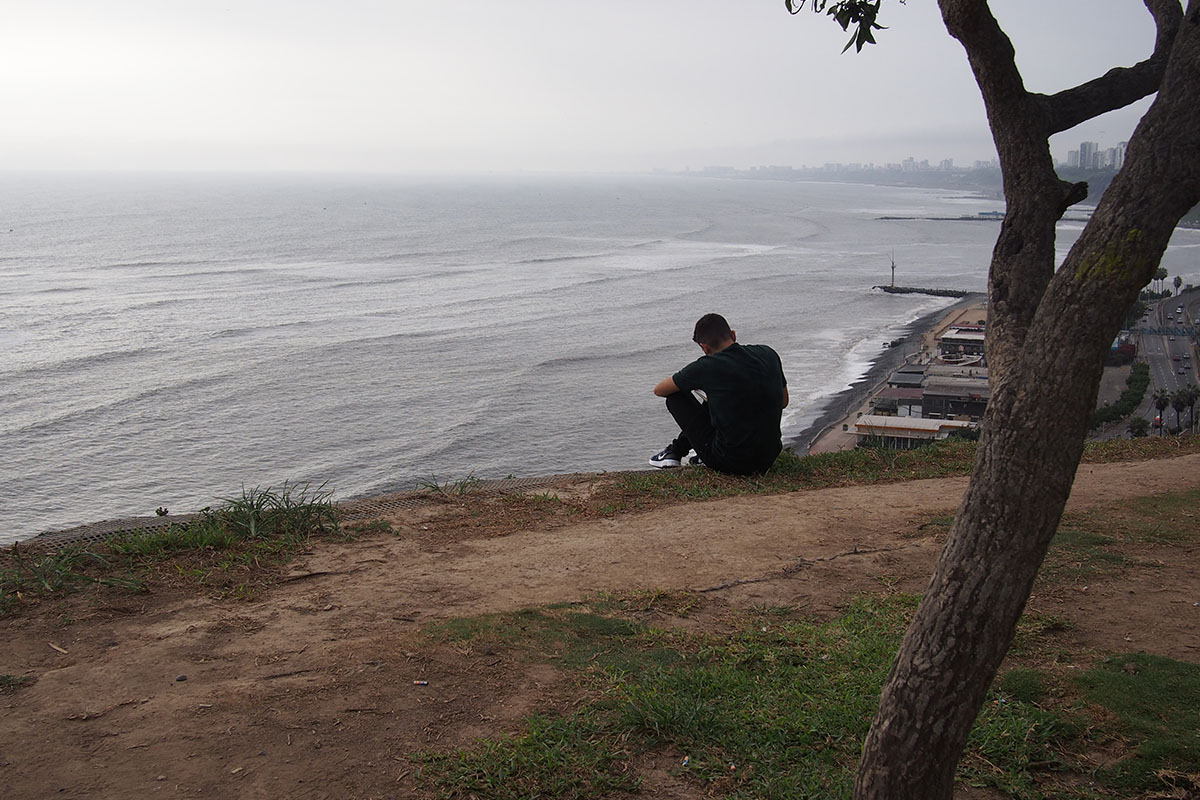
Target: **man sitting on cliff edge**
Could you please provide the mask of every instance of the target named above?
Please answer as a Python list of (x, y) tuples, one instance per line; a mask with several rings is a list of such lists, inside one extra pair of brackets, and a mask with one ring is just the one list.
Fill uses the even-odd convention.
[[(693, 461), (725, 473), (748, 475), (766, 472), (782, 450), (780, 427), (782, 410), (790, 401), (779, 355), (767, 345), (741, 345), (736, 342), (736, 334), (720, 314), (705, 314), (695, 325), (693, 339), (705, 354), (654, 386), (654, 395), (666, 398), (667, 408), (682, 432), (671, 444), (650, 459), (650, 465), (661, 468), (679, 466), (690, 450), (697, 451)], [(694, 392), (702, 392), (706, 400), (698, 400)]]

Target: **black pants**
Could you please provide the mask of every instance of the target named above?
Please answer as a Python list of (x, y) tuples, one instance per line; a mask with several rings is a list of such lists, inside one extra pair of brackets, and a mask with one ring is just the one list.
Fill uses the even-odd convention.
[(735, 466), (711, 452), (716, 431), (712, 423), (707, 403), (700, 402), (691, 391), (679, 391), (666, 397), (667, 409), (681, 429), (681, 434), (673, 441), (673, 449), (681, 458), (690, 448), (696, 451), (705, 465), (715, 470), (726, 473), (745, 476), (764, 473), (771, 466), (770, 462), (757, 469)]
[(691, 448), (697, 452), (705, 465), (720, 471), (733, 472), (712, 455), (712, 445), (716, 431), (712, 424), (707, 404), (699, 401), (691, 391), (680, 391), (666, 397), (667, 409), (682, 431), (673, 444), (676, 453), (683, 457)]

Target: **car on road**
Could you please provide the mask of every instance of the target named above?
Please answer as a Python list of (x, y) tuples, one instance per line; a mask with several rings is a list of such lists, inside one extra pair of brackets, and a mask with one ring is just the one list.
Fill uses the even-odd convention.
[(1181, 375), (1186, 373), (1186, 369), (1185, 368), (1181, 366), (1177, 371)]
[(1173, 361), (1181, 361), (1181, 356), (1179, 355), (1175, 355), (1171, 357)]

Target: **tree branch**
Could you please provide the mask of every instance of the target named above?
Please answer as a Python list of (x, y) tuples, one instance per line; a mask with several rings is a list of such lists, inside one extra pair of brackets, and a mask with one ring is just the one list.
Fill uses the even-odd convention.
[(1150, 57), (1131, 67), (1114, 68), (1102, 76), (1052, 95), (1033, 94), (1032, 99), (1043, 107), (1048, 123), (1048, 133), (1052, 134), (1067, 130), (1089, 119), (1130, 104), (1157, 91), (1165, 71), (1168, 55), (1183, 18), (1182, 8), (1178, 0), (1143, 0), (1154, 18), (1157, 30), (1155, 49)]
[(1021, 352), (1026, 333), (1054, 270), (1054, 223), (1082, 188), (1061, 180), (1056, 174), (1049, 149), (1049, 119), (1047, 110), (1023, 85), (1012, 44), (992, 14), (986, 0), (938, 0), (948, 32), (962, 44), (984, 100), (988, 120), (1000, 160), (1007, 211), (994, 252), (989, 278), (988, 362), (996, 385), (1000, 384)]
[(986, 0), (940, 0), (939, 4), (948, 32), (962, 44), (984, 100), (987, 114), (999, 149), (1005, 145), (999, 132), (1020, 120), (1023, 127), (1029, 123), (1028, 113), (1041, 110), (1029, 107), (1030, 94), (1026, 90), (1015, 60), (1015, 52), (1010, 41), (991, 12)]

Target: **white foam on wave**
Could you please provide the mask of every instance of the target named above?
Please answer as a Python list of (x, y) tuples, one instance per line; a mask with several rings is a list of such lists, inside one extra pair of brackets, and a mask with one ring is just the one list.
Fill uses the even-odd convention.
[[(864, 379), (876, 361), (883, 356), (890, 343), (912, 332), (912, 326), (924, 316), (955, 304), (955, 299), (922, 296), (901, 320), (880, 320), (877, 325), (855, 331), (831, 329), (815, 333), (813, 337), (832, 350), (836, 362), (832, 370), (811, 369), (813, 375), (825, 377), (820, 383), (793, 388), (793, 380), (789, 375), (789, 390), (791, 402), (782, 419), (784, 437), (797, 435), (813, 424), (826, 410), (835, 397)], [(791, 353), (786, 361), (800, 363), (811, 354)]]

